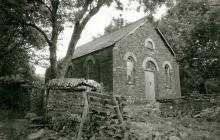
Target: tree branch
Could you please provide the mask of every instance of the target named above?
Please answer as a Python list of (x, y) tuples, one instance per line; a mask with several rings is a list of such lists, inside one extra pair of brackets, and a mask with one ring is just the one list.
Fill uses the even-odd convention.
[(84, 27), (90, 19), (92, 17), (98, 12), (104, 3), (104, 0), (99, 0), (97, 6), (90, 10), (90, 12), (88, 14), (83, 20), (80, 25), (80, 29), (81, 27), (83, 30)]
[(85, 0), (87, 1), (83, 4), (85, 5), (82, 5), (83, 9), (78, 13), (80, 13), (77, 17), (77, 21), (80, 21), (83, 17), (87, 11), (89, 6), (90, 5), (91, 5), (94, 0)]
[[(51, 43), (51, 42), (46, 33), (40, 28), (35, 24), (25, 22), (20, 19), (16, 17), (14, 17), (7, 12), (7, 9), (6, 11), (3, 7), (3, 9), (8, 16), (11, 17), (12, 20), (13, 18), (14, 22), (13, 21), (8, 24), (4, 23), (3, 25), (19, 25), (19, 24), (31, 27), (35, 29), (42, 35), (43, 35), (43, 36), (48, 44), (49, 46)], [(22, 10), (25, 12), (24, 10), (20, 8)]]
[(36, 25), (31, 23), (27, 23), (22, 21), (18, 21), (20, 24), (31, 27), (35, 29), (44, 36), (45, 39), (49, 46), (51, 43), (51, 41), (50, 40), (44, 31)]
[[(12, 52), (20, 43), (16, 43), (13, 47), (8, 47), (12, 49), (9, 50), (4, 52), (5, 53), (0, 54), (0, 58), (1, 58), (6, 55)], [(12, 46), (14, 44), (9, 45)], [(23, 42), (23, 41), (22, 40), (22, 42)]]
[(48, 10), (52, 15), (52, 10), (51, 9), (44, 1), (40, 1), (40, 3), (44, 5)]

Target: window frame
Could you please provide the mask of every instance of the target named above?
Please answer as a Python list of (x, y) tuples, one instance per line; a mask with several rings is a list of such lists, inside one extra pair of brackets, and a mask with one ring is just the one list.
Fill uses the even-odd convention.
[[(154, 62), (150, 60), (151, 61), (147, 61), (145, 65), (145, 70), (150, 71), (156, 72), (157, 70), (157, 68)], [(148, 66), (149, 66), (149, 67), (148, 68)]]
[(166, 86), (166, 88), (171, 89), (172, 87), (171, 88), (172, 83), (171, 85), (172, 81), (171, 76), (171, 68), (169, 64), (165, 64), (164, 66), (165, 78), (166, 82), (165, 80)]
[[(157, 51), (156, 50), (154, 42), (151, 38), (147, 38), (145, 41), (145, 48), (149, 49), (153, 51)], [(153, 45), (151, 46), (153, 47), (149, 47), (149, 44)]]
[[(128, 56), (126, 62), (126, 81), (127, 85), (135, 85), (136, 82), (135, 77), (135, 63), (136, 65), (135, 58), (132, 56)], [(129, 80), (128, 69), (128, 61), (131, 60), (132, 65), (133, 63), (132, 75), (131, 80)]]

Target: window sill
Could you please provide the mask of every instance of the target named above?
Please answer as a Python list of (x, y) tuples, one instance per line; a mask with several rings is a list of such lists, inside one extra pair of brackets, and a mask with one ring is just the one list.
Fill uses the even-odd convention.
[(128, 85), (137, 85), (134, 83), (125, 83)]
[(172, 89), (172, 87), (167, 87), (167, 86), (164, 88), (168, 89)]
[(155, 51), (155, 49), (147, 46), (145, 46), (146, 48), (152, 51)]

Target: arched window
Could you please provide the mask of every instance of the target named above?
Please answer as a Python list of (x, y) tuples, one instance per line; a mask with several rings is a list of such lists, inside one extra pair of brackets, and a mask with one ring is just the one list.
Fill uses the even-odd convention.
[(149, 38), (145, 40), (145, 47), (152, 50), (155, 50), (155, 46), (153, 40)]
[(127, 83), (130, 84), (134, 84), (135, 82), (135, 62), (133, 58), (134, 57), (129, 56), (127, 60)]
[(147, 48), (154, 49), (153, 47), (153, 43), (150, 41), (145, 42), (148, 44), (146, 44)]
[(146, 65), (145, 69), (151, 71), (156, 71), (156, 65), (151, 61), (147, 61), (145, 67)]
[(92, 79), (92, 76), (94, 72), (94, 68), (92, 60), (88, 60), (87, 63), (87, 79)]
[(165, 68), (165, 74), (166, 80), (165, 78), (166, 82), (166, 88), (171, 88), (171, 74), (170, 67), (167, 63), (164, 68)]

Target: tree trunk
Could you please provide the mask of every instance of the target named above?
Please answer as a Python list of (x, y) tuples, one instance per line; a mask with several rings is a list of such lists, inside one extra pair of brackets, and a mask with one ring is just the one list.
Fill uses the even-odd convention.
[(49, 47), (50, 53), (50, 74), (49, 79), (52, 79), (57, 78), (57, 53), (56, 55), (57, 45), (58, 35), (59, 35), (58, 31), (57, 14), (58, 7), (59, 3), (59, 0), (53, 0), (52, 2), (51, 0), (52, 8), (52, 15), (51, 19), (52, 25), (52, 34), (51, 41), (49, 45), (50, 49)]
[(57, 63), (56, 48), (56, 44), (52, 43), (51, 44), (49, 49), (50, 51), (50, 65), (51, 63), (50, 68), (50, 72), (49, 79), (53, 79), (57, 77)]
[(74, 26), (74, 30), (72, 35), (71, 38), (66, 55), (64, 59), (58, 69), (58, 76), (59, 78), (63, 78), (67, 72), (68, 66), (71, 62), (72, 57), (77, 43), (80, 38), (82, 31), (83, 30), (85, 26), (92, 17), (98, 12), (105, 2), (106, 1), (100, 0), (98, 0), (96, 7), (92, 8), (86, 16), (86, 14), (88, 10), (88, 5), (84, 7), (85, 9), (83, 10), (81, 15), (79, 19), (75, 22)]
[(67, 71), (68, 67), (69, 64), (70, 66), (71, 61), (76, 45), (80, 38), (82, 30), (83, 30), (82, 27), (81, 28), (78, 22), (76, 23), (75, 24), (73, 34), (72, 34), (70, 42), (68, 48), (66, 55), (61, 63), (58, 68), (58, 78), (64, 78), (65, 75)]

